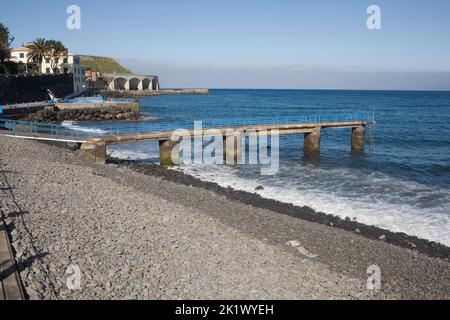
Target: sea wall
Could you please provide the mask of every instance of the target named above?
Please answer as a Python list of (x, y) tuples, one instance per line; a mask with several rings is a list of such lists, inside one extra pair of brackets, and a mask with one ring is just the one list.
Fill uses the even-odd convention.
[(175, 90), (159, 90), (158, 93), (162, 95), (175, 94), (181, 94), (200, 95), (207, 95), (209, 94), (209, 90), (207, 89), (182, 89), (178, 90), (174, 89)]
[(0, 105), (15, 104), (27, 103), (39, 101), (48, 101), (48, 96), (45, 90), (48, 89), (52, 91), (57, 97), (64, 97), (74, 92), (73, 74), (62, 74), (58, 75), (47, 75), (25, 76), (0, 76)]
[(182, 89), (180, 90), (157, 90), (153, 91), (149, 90), (124, 91), (124, 90), (119, 91), (115, 90), (105, 90), (101, 92), (105, 97), (112, 98), (139, 98), (152, 96), (167, 95), (173, 94), (180, 95), (178, 94), (201, 95), (209, 95), (209, 89)]
[(2, 110), (2, 112), (0, 112), (0, 117), (3, 118), (19, 119), (25, 117), (26, 115), (40, 111), (49, 105), (46, 103), (25, 103), (27, 104), (15, 105), (5, 105), (1, 106)]

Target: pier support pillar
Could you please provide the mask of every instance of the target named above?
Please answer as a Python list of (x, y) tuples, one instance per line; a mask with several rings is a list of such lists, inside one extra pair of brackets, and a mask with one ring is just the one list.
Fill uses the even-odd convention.
[(105, 164), (106, 162), (106, 144), (103, 140), (99, 139), (92, 139), (82, 144), (80, 149), (82, 153), (82, 157), (87, 160), (90, 161), (94, 162), (98, 164)]
[(164, 140), (160, 140), (159, 142), (160, 158), (160, 165), (163, 166), (168, 166), (179, 165), (180, 163), (180, 150), (179, 143), (178, 141)]
[(314, 129), (314, 132), (306, 133), (305, 132), (304, 139), (304, 152), (305, 156), (315, 156), (320, 154), (321, 133), (321, 129), (322, 128), (318, 127)]
[(361, 126), (354, 128), (352, 128), (352, 151), (359, 152), (364, 152), (365, 144), (365, 126)]
[(236, 133), (232, 134), (223, 136), (223, 151), (224, 163), (230, 165), (232, 165), (239, 164), (241, 159), (241, 137), (239, 134)]

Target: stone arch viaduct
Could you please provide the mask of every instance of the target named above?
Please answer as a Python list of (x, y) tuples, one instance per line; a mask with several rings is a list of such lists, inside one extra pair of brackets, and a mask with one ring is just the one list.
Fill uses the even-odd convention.
[(159, 81), (157, 76), (140, 75), (120, 74), (104, 74), (105, 77), (109, 79), (109, 89), (112, 90), (138, 91), (148, 90), (155, 91), (160, 89), (159, 85)]

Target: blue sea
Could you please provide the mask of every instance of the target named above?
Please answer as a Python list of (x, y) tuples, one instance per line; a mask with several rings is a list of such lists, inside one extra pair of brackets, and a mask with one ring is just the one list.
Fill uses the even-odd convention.
[[(342, 115), (352, 113), (374, 114), (377, 123), (366, 135), (367, 144), (365, 155), (351, 154), (351, 129), (330, 129), (322, 131), (321, 157), (315, 161), (305, 160), (303, 154), (303, 135), (280, 136), (280, 172), (274, 176), (262, 176), (256, 166), (215, 166), (202, 167), (187, 165), (180, 167), (184, 172), (221, 185), (251, 192), (258, 192), (261, 196), (301, 206), (309, 206), (316, 210), (365, 223), (435, 241), (450, 246), (450, 92), (341, 91), (303, 90), (211, 90), (208, 96), (182, 95), (170, 95), (141, 99), (142, 109), (145, 116), (158, 118), (157, 124), (171, 124), (178, 127), (200, 120), (211, 123), (239, 120), (277, 121), (277, 118), (323, 115)], [(108, 151), (112, 156), (149, 162), (158, 162), (158, 145), (153, 142), (110, 146)], [(91, 123), (88, 130), (101, 130), (104, 125)], [(254, 191), (257, 186), (264, 186), (264, 191)]]

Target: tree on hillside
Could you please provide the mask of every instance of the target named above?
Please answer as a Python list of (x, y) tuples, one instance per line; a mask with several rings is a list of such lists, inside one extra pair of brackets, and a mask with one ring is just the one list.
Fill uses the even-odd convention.
[(13, 41), (14, 41), (14, 37), (10, 37), (9, 29), (1, 23), (0, 24), (0, 63), (4, 63), (6, 59), (10, 58), (11, 51), (10, 46)]
[(51, 67), (54, 73), (57, 73), (58, 69), (59, 59), (66, 57), (68, 54), (68, 50), (63, 44), (61, 41), (49, 40), (47, 42), (49, 49), (49, 53), (47, 57), (50, 58), (51, 62)]
[(48, 41), (47, 41), (43, 38), (39, 38), (35, 40), (35, 41), (25, 47), (30, 51), (27, 54), (28, 61), (36, 62), (38, 66), (38, 71), (40, 75), (42, 72), (41, 68), (43, 60), (49, 56), (50, 52), (50, 47)]

